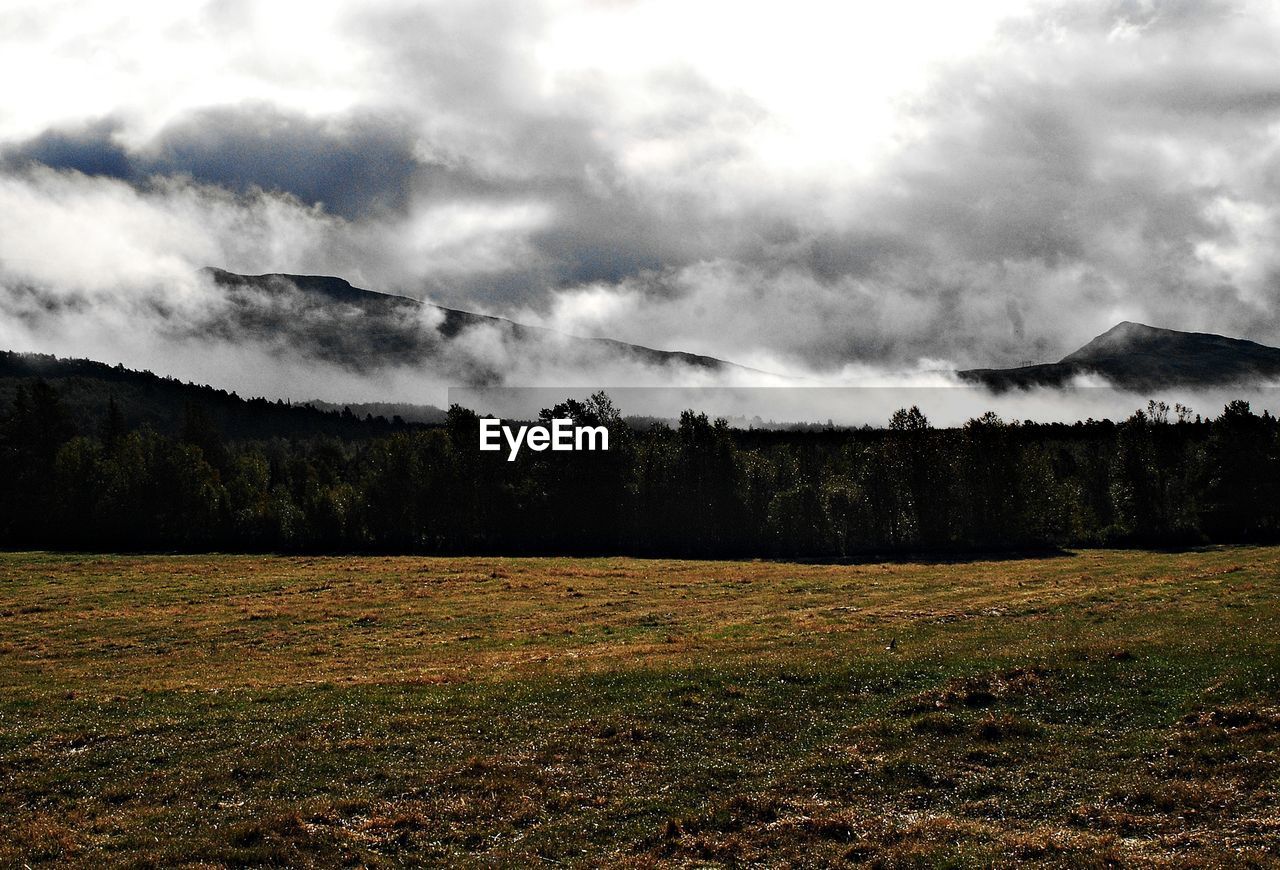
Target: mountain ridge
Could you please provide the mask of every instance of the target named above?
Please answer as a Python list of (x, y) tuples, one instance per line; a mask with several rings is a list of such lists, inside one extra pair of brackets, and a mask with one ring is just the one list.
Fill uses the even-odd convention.
[(1081, 375), (1100, 375), (1119, 387), (1138, 390), (1175, 386), (1224, 386), (1280, 377), (1280, 349), (1248, 340), (1208, 333), (1179, 331), (1130, 321), (1122, 321), (1056, 362), (1008, 368), (982, 368), (956, 372), (962, 380), (981, 384), (997, 391), (1038, 386), (1060, 386)]
[[(345, 321), (340, 327), (312, 325), (305, 335), (286, 317), (263, 321), (260, 313), (248, 313), (248, 329), (290, 335), (297, 341), (309, 341), (323, 353), (329, 346), (345, 348), (356, 366), (364, 360), (402, 362), (436, 353), (441, 345), (479, 327), (490, 327), (529, 350), (553, 342), (569, 341), (578, 351), (585, 349), (649, 365), (679, 364), (714, 371), (761, 372), (715, 357), (679, 351), (662, 350), (609, 338), (575, 336), (502, 318), (442, 306), (408, 297), (359, 288), (341, 277), (282, 273), (245, 275), (207, 266), (203, 272), (234, 293), (248, 289), (276, 296), (293, 288), (312, 305), (334, 302), (353, 307), (370, 317), (359, 322)], [(1116, 324), (1057, 361), (1009, 368), (976, 368), (955, 372), (961, 380), (1000, 392), (1020, 388), (1062, 386), (1083, 375), (1101, 376), (1117, 387), (1137, 391), (1179, 386), (1225, 386), (1280, 378), (1280, 348), (1212, 333), (1180, 331), (1126, 320)], [(404, 313), (416, 314), (425, 309), (440, 314), (434, 329), (403, 329)], [(468, 380), (486, 385), (500, 381), (500, 375), (479, 369)]]
[(245, 275), (206, 265), (201, 271), (217, 285), (233, 289), (249, 288), (269, 293), (278, 293), (290, 286), (307, 295), (324, 297), (381, 316), (396, 311), (435, 310), (443, 316), (435, 331), (446, 340), (455, 338), (473, 327), (493, 326), (512, 339), (534, 341), (556, 339), (565, 339), (608, 350), (646, 364), (657, 365), (677, 363), (715, 371), (731, 369), (746, 371), (757, 371), (727, 360), (690, 352), (658, 349), (610, 338), (571, 335), (543, 327), (526, 325), (506, 318), (450, 308), (410, 297), (356, 287), (345, 279), (334, 276), (269, 273), (258, 275)]

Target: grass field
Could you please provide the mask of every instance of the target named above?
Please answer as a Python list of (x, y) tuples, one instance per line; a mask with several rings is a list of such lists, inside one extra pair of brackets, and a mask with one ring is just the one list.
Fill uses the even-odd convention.
[(827, 565), (591, 559), (411, 558), (0, 554), (0, 865), (412, 865), (447, 862), (505, 866), (876, 862), (884, 866), (1062, 865), (1280, 866), (1280, 548), (1235, 548), (1183, 553), (1084, 551), (1046, 559), (920, 564)]

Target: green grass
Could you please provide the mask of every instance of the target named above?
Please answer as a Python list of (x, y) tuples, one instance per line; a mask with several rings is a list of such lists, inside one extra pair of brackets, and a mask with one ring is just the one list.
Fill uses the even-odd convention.
[(867, 862), (888, 866), (1061, 865), (1280, 866), (1280, 548), (1224, 548), (1175, 554), (1091, 550), (1050, 559), (933, 564), (818, 565), (594, 559), (299, 558), (0, 554), (0, 866), (307, 865), (672, 865)]

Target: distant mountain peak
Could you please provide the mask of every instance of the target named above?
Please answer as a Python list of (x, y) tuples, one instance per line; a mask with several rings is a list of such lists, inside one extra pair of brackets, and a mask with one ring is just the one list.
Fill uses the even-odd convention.
[(1210, 333), (1186, 332), (1126, 321), (1118, 324), (1061, 360), (1065, 363), (1097, 361), (1123, 355), (1146, 354), (1175, 357), (1190, 362), (1200, 362), (1210, 372), (1227, 361), (1230, 356), (1253, 365), (1268, 361), (1279, 351), (1254, 342)]
[(1147, 324), (1126, 320), (1118, 323), (1095, 338), (1094, 341), (1112, 338), (1120, 338), (1129, 339), (1156, 336), (1162, 334), (1175, 334), (1176, 330), (1152, 326)]
[(1280, 378), (1280, 350), (1251, 341), (1208, 333), (1186, 332), (1123, 320), (1057, 362), (1010, 369), (979, 369), (960, 372), (962, 378), (983, 383), (997, 389), (1043, 385), (1061, 385), (1077, 375), (1090, 374), (1101, 375), (1118, 386), (1139, 390), (1188, 385), (1201, 386), (1247, 383)]

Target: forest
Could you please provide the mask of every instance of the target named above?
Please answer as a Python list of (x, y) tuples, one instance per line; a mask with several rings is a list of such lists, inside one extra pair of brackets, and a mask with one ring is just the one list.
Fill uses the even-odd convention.
[(359, 437), (329, 435), (228, 437), (205, 406), (189, 401), (169, 432), (127, 423), (113, 399), (97, 418), (70, 411), (57, 386), (37, 377), (22, 380), (0, 422), (0, 547), (79, 550), (601, 554), (831, 559), (875, 554), (1018, 550), (1095, 545), (1183, 546), (1217, 542), (1260, 542), (1280, 539), (1280, 422), (1238, 400), (1209, 420), (1154, 402), (1121, 422), (1091, 420), (1070, 425), (1003, 421), (989, 412), (957, 428), (934, 428), (918, 407), (901, 409), (881, 428), (780, 431), (741, 430), (690, 409), (674, 424), (632, 428), (605, 393), (545, 409), (541, 416), (610, 427), (610, 451), (589, 453), (522, 452), (516, 462), (478, 448), (479, 416), (455, 405), (440, 426), (366, 425)]

